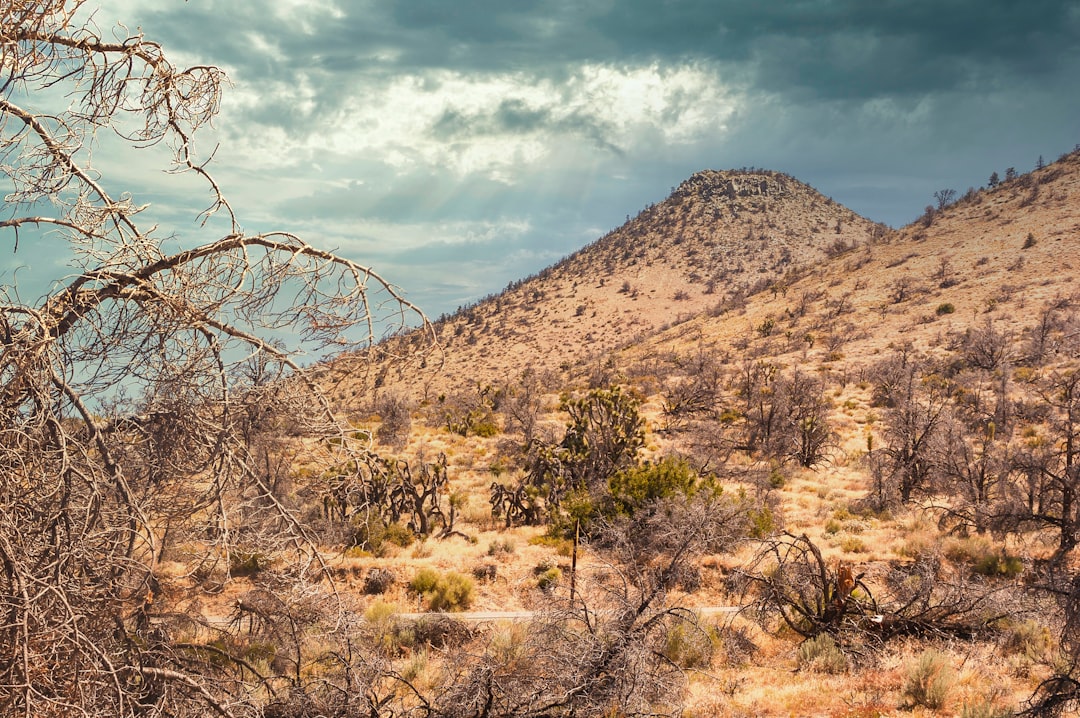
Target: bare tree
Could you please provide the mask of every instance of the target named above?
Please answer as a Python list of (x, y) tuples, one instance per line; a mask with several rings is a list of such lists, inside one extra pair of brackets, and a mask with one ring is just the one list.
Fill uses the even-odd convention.
[(957, 194), (956, 190), (951, 188), (946, 188), (935, 191), (933, 195), (934, 198), (937, 203), (937, 209), (940, 211), (944, 209), (954, 202)]
[(784, 534), (765, 543), (757, 561), (749, 567), (747, 588), (755, 590), (759, 619), (766, 626), (777, 627), (777, 619), (789, 629), (807, 638), (827, 633), (837, 636), (850, 650), (859, 650), (899, 636), (950, 637), (969, 639), (979, 634), (991, 632), (993, 623), (1015, 611), (1015, 598), (1009, 586), (995, 588), (948, 575), (943, 569), (939, 558), (933, 555), (923, 556), (913, 563), (894, 566), (873, 577), (842, 561), (831, 568), (816, 545), (805, 535)]
[(1016, 459), (1024, 483), (1014, 492), (1019, 498), (1012, 510), (1015, 517), (1023, 522), (1051, 528), (1058, 533), (1057, 557), (1063, 557), (1080, 543), (1080, 369), (1073, 367), (1050, 372), (1037, 387), (1038, 396), (1052, 411), (1049, 423), (1050, 436), (1047, 440), (1032, 440)]
[(535, 435), (540, 413), (542, 408), (543, 382), (535, 370), (530, 367), (524, 370), (516, 382), (507, 382), (502, 388), (503, 400), (499, 406), (504, 417), (507, 432), (520, 432), (521, 442), (525, 446), (531, 443)]
[(831, 405), (825, 394), (825, 383), (822, 379), (811, 376), (796, 368), (783, 382), (788, 401), (787, 431), (789, 444), (785, 458), (793, 458), (803, 467), (812, 468), (825, 462), (828, 452), (836, 444), (836, 434), (829, 425), (828, 416)]
[[(33, 305), (19, 300), (17, 291), (5, 290), (0, 302), (0, 626), (0, 712), (12, 716), (245, 714), (248, 694), (229, 681), (204, 679), (213, 663), (188, 660), (149, 619), (164, 603), (158, 592), (157, 563), (172, 534), (202, 535), (203, 562), (228, 564), (238, 546), (284, 535), (274, 546), (311, 560), (301, 526), (274, 486), (279, 457), (256, 449), (269, 393), (278, 407), (304, 407), (292, 413), (298, 432), (340, 438), (323, 444), (330, 453), (347, 454), (352, 450), (317, 382), (319, 369), (304, 370), (298, 357), (335, 351), (379, 354), (381, 332), (425, 320), (391, 285), (367, 267), (316, 248), (287, 232), (246, 234), (193, 141), (218, 110), (224, 74), (213, 66), (175, 67), (158, 44), (120, 26), (113, 41), (93, 24), (81, 0), (15, 1), (0, 12), (0, 172), (7, 190), (2, 229), (15, 249), (22, 242), (68, 242), (70, 276)], [(97, 138), (111, 132), (110, 145), (132, 150), (157, 145), (171, 149), (173, 170), (200, 178), (210, 193), (198, 233), (219, 233), (170, 246), (167, 234), (142, 221), (143, 207), (131, 193), (115, 191), (90, 163)], [(254, 380), (245, 362), (258, 357), (274, 388)], [(393, 310), (384, 317), (373, 312), (375, 305)]]
[(932, 372), (924, 361), (902, 349), (876, 367), (875, 403), (886, 406), (886, 445), (877, 455), (877, 464), (872, 467), (877, 476), (876, 500), (880, 503), (887, 503), (898, 498), (903, 503), (908, 503), (917, 494), (929, 491), (934, 472), (933, 449), (943, 416), (949, 405), (948, 387), (942, 377)]
[(665, 398), (663, 405), (666, 426), (671, 429), (682, 428), (687, 420), (697, 415), (709, 414), (714, 411), (719, 400), (719, 395), (726, 377), (722, 364), (712, 354), (701, 351), (686, 363), (684, 374), (666, 378), (664, 385)]
[(996, 425), (991, 421), (988, 429), (980, 434), (971, 432), (952, 415), (947, 415), (942, 423), (938, 441), (933, 445), (934, 463), (944, 482), (946, 492), (955, 499), (942, 508), (945, 514), (964, 528), (972, 527), (981, 535), (991, 526), (1003, 502), (1001, 496), (1005, 490), (1010, 467), (1007, 444), (996, 436)]

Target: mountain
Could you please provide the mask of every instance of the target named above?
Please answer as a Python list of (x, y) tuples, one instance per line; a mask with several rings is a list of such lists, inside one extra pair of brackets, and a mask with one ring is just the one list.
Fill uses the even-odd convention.
[(702, 315), (637, 346), (639, 353), (688, 342), (715, 349), (739, 343), (758, 355), (767, 354), (793, 362), (854, 366), (871, 360), (889, 345), (909, 344), (923, 352), (946, 346), (955, 335), (987, 325), (1018, 338), (1047, 303), (1066, 300), (1076, 293), (1080, 262), (1080, 153), (1074, 152), (1053, 164), (988, 189), (972, 191), (946, 207), (935, 209), (901, 230), (875, 235), (868, 241), (808, 267), (802, 275), (790, 277), (779, 292), (761, 292), (734, 313)]
[(666, 200), (648, 207), (625, 224), (553, 266), (435, 323), (443, 349), (437, 372), (427, 372), (419, 383), (414, 369), (380, 374), (379, 385), (399, 386), (403, 390), (439, 393), (456, 386), (514, 380), (526, 367), (538, 372), (561, 370), (604, 360), (612, 351), (639, 342), (672, 325), (715, 312), (769, 286), (780, 284), (826, 258), (881, 239), (889, 230), (862, 217), (789, 176), (775, 171), (700, 171), (678, 186)]

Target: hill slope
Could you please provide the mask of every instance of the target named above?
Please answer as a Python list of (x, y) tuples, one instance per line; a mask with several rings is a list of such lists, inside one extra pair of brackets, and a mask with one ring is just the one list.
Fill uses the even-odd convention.
[(1049, 166), (996, 187), (972, 193), (949, 207), (812, 267), (800, 277), (790, 277), (780, 292), (761, 292), (735, 311), (715, 316), (702, 315), (637, 347), (641, 352), (674, 345), (680, 336), (713, 347), (756, 344), (753, 354), (784, 357), (796, 362), (830, 362), (841, 368), (870, 361), (890, 344), (908, 343), (923, 351), (946, 345), (949, 336), (991, 323), (997, 330), (1019, 336), (1048, 301), (1076, 293), (1080, 265), (1080, 153), (1074, 153)]
[(443, 364), (419, 383), (411, 370), (395, 375), (382, 374), (378, 383), (414, 392), (440, 393), (463, 384), (492, 383), (515, 379), (527, 367), (542, 373), (600, 360), (616, 349), (638, 342), (669, 326), (705, 314), (831, 256), (885, 235), (885, 228), (855, 214), (787, 175), (763, 171), (702, 171), (685, 180), (665, 201), (647, 208), (626, 224), (553, 266), (441, 321), (436, 325), (443, 348)]

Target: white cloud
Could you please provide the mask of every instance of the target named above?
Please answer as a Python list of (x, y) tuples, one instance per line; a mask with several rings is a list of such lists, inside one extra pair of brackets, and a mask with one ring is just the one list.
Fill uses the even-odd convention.
[[(314, 102), (319, 88), (312, 78), (302, 76), (299, 84), (268, 81), (232, 90), (226, 98), (222, 122), (230, 135), (239, 135), (239, 146), (229, 148), (231, 154), (243, 154), (246, 165), (267, 170), (295, 166), (298, 161), (317, 161), (319, 156), (360, 157), (387, 165), (403, 173), (427, 165), (450, 170), (459, 176), (480, 175), (512, 184), (523, 171), (561, 153), (568, 142), (586, 152), (632, 147), (644, 135), (663, 143), (690, 143), (705, 135), (722, 133), (739, 104), (739, 94), (706, 69), (691, 65), (665, 69), (656, 65), (622, 66), (592, 64), (576, 69), (564, 82), (514, 73), (478, 75), (448, 70), (353, 84), (332, 115), (319, 116)], [(257, 131), (230, 125), (232, 119), (261, 114), (276, 106), (300, 116), (286, 127), (259, 126)], [(441, 137), (435, 130), (448, 117), (460, 118), (459, 131)], [(507, 124), (502, 114), (510, 106), (524, 119), (520, 125)]]

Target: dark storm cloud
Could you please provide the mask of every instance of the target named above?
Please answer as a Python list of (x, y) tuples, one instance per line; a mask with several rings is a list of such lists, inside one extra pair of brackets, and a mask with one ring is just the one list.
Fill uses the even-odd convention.
[(955, 88), (970, 83), (991, 83), (1006, 75), (1036, 77), (1076, 61), (1080, 16), (1076, 2), (1058, 0), (883, 0), (810, 0), (798, 2), (748, 2), (741, 0), (631, 0), (580, 2), (549, 0), (507, 3), (488, 0), (400, 0), (371, 7), (350, 3), (346, 18), (325, 29), (331, 46), (370, 43), (392, 45), (398, 40), (402, 70), (449, 66), (479, 71), (525, 68), (537, 72), (555, 72), (567, 62), (625, 62), (632, 59), (703, 60), (749, 65), (756, 70), (756, 79), (773, 89), (798, 88), (821, 96), (873, 96)]
[[(1080, 64), (1080, 11), (1077, 3), (1060, 0), (880, 0), (805, 0), (793, 2), (748, 2), (741, 0), (525, 0), (509, 3), (492, 0), (381, 0), (377, 2), (338, 2), (335, 13), (314, 10), (304, 15), (301, 32), (294, 17), (273, 14), (257, 3), (169, 6), (149, 11), (147, 25), (169, 28), (170, 43), (237, 68), (239, 80), (262, 77), (285, 82), (300, 76), (327, 89), (317, 99), (319, 110), (328, 111), (356, 84), (355, 73), (374, 78), (449, 69), (464, 72), (523, 72), (534, 77), (562, 78), (579, 63), (680, 62), (712, 62), (728, 76), (760, 91), (790, 93), (793, 100), (874, 98), (991, 89), (1022, 82), (1037, 83)], [(490, 131), (511, 131), (517, 119), (525, 132), (546, 116), (516, 112), (508, 105), (507, 114), (488, 126)], [(251, 116), (252, 121), (290, 126), (306, 120), (281, 105)]]

